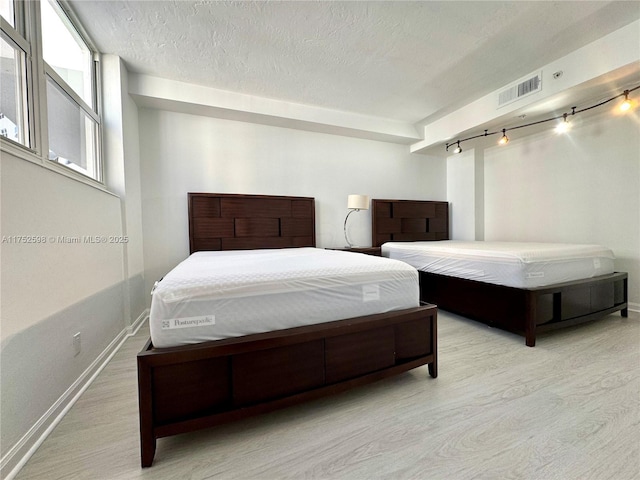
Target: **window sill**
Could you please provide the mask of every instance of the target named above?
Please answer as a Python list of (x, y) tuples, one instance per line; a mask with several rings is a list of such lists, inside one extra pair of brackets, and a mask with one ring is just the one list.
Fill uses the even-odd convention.
[(54, 161), (44, 159), (36, 152), (27, 147), (19, 145), (0, 137), (0, 151), (9, 154), (18, 159), (30, 162), (48, 170), (84, 184), (108, 194), (119, 198), (119, 196), (108, 190), (105, 185), (91, 178), (62, 165)]

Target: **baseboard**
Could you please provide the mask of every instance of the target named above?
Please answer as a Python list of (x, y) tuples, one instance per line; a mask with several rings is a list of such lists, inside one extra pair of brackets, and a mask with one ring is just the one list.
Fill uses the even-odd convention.
[(91, 384), (129, 337), (135, 335), (150, 313), (147, 308), (130, 326), (123, 329), (96, 359), (67, 390), (31, 428), (7, 453), (0, 461), (0, 478), (7, 480), (12, 480), (80, 397)]
[(140, 315), (133, 323), (133, 324), (126, 329), (127, 333), (127, 337), (135, 335), (138, 331), (141, 326), (142, 326), (149, 316), (149, 310), (147, 307)]
[(628, 310), (640, 313), (640, 304), (636, 303), (628, 303)]

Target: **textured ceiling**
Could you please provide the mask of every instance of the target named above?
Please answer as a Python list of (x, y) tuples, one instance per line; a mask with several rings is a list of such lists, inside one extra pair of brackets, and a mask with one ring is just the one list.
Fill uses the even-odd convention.
[(77, 0), (68, 2), (101, 52), (120, 55), (130, 71), (247, 94), (415, 123), (442, 115), (526, 75), (538, 68), (640, 18), (640, 2), (558, 1), (467, 2), (459, 1), (284, 1), (130, 1)]

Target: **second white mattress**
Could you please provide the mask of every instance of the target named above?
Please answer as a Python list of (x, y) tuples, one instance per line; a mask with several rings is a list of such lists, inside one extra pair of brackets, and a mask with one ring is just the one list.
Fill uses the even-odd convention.
[(162, 348), (252, 334), (409, 308), (419, 306), (418, 274), (414, 268), (403, 262), (361, 254), (313, 248), (280, 249), (194, 253), (168, 273), (154, 288), (150, 314), (150, 329), (153, 346)]
[(610, 249), (597, 245), (562, 244), (557, 243), (488, 242), (478, 241), (452, 241), (414, 242), (389, 242), (382, 245), (382, 256), (403, 261), (422, 271), (517, 288), (533, 288), (614, 273), (614, 255)]

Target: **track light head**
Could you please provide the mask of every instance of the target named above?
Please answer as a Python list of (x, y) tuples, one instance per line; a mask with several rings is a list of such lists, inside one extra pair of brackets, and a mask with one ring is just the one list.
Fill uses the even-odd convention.
[(502, 131), (503, 135), (500, 139), (498, 143), (501, 145), (505, 145), (509, 142), (509, 138), (506, 135), (506, 129), (503, 129)]
[(454, 153), (458, 154), (462, 152), (462, 148), (460, 147), (460, 143), (458, 140), (456, 148), (454, 149)]
[(625, 90), (624, 94), (625, 96), (625, 100), (621, 103), (619, 107), (621, 111), (625, 112), (631, 109), (631, 102), (628, 97), (629, 93), (629, 90)]
[(563, 120), (559, 123), (556, 125), (555, 129), (557, 133), (563, 133), (567, 132), (570, 128), (570, 124), (567, 117), (568, 115), (566, 112), (563, 116)]

